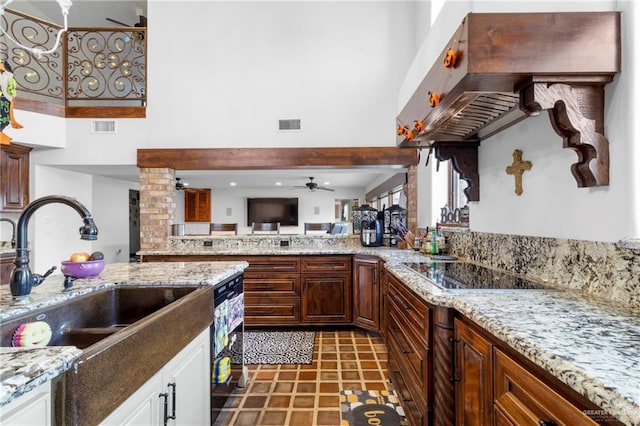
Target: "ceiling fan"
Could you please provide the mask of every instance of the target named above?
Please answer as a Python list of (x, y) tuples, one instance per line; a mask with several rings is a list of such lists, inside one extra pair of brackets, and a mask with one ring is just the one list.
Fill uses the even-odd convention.
[(292, 188), (306, 188), (310, 190), (311, 191), (315, 191), (316, 189), (334, 192), (334, 189), (332, 189), (320, 186), (316, 183), (313, 181), (314, 177), (309, 177), (310, 182), (308, 182), (303, 186), (295, 186)]
[[(129, 25), (120, 21), (110, 18), (104, 18), (108, 21), (119, 25), (125, 27), (135, 27), (146, 28), (147, 26), (147, 20), (146, 16), (140, 15), (138, 16), (139, 20), (139, 21), (133, 25)], [(145, 36), (144, 32), (138, 32), (137, 34), (137, 38), (141, 41), (143, 41)]]
[(176, 177), (175, 189), (178, 190), (184, 190), (187, 185), (188, 187), (189, 183), (183, 182), (182, 182), (180, 177)]

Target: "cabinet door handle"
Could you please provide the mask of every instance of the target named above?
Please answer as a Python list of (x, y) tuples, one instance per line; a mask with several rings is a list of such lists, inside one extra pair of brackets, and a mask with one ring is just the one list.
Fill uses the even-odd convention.
[(451, 372), (450, 381), (452, 382), (456, 382), (461, 380), (460, 378), (456, 376), (456, 367), (457, 363), (456, 358), (456, 346), (458, 341), (457, 340), (453, 338), (449, 338), (450, 349), (451, 353)]
[(163, 426), (167, 426), (168, 422), (168, 393), (160, 393), (158, 396), (163, 399)]
[(539, 421), (539, 425), (542, 426), (557, 426), (557, 425), (554, 421), (550, 420), (546, 420), (540, 419)]
[(169, 383), (167, 386), (171, 388), (172, 388), (172, 414), (171, 416), (167, 416), (168, 419), (172, 419), (175, 420), (176, 418), (176, 384), (174, 381), (173, 383)]

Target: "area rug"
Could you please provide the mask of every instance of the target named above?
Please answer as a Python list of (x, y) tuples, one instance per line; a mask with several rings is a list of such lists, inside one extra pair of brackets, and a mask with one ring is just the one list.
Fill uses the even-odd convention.
[(395, 393), (396, 392), (369, 390), (342, 390), (340, 394), (341, 426), (366, 426), (376, 424), (376, 425), (393, 426), (408, 425), (408, 421), (405, 418), (404, 412)]
[[(313, 356), (315, 337), (315, 332), (311, 331), (245, 331), (243, 336), (244, 348), (244, 363), (248, 365), (255, 364), (311, 364), (313, 360)], [(233, 345), (231, 352), (232, 359), (234, 363), (238, 363), (242, 356), (240, 349), (241, 345)]]

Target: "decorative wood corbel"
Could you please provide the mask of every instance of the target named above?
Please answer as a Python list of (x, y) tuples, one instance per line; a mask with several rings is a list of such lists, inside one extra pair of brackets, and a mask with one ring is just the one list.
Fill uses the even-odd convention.
[(479, 201), (479, 184), (478, 161), (478, 152), (479, 142), (441, 143), (434, 143), (435, 150), (434, 153), (436, 158), (440, 161), (446, 161), (451, 159), (453, 167), (468, 184), (468, 186), (464, 191), (468, 201)]
[(587, 81), (583, 78), (579, 81), (573, 81), (569, 78), (565, 77), (552, 81), (533, 81), (520, 90), (520, 109), (529, 115), (537, 115), (542, 110), (548, 110), (551, 123), (556, 133), (563, 138), (563, 147), (572, 149), (578, 154), (578, 161), (571, 166), (572, 173), (579, 187), (604, 186), (609, 185), (609, 143), (604, 134), (604, 87), (613, 78), (608, 77), (594, 77), (592, 81)]

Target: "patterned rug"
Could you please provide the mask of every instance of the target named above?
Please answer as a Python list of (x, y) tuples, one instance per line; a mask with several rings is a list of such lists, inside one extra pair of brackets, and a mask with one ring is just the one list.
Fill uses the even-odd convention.
[(341, 426), (366, 426), (374, 424), (388, 426), (400, 426), (408, 425), (408, 421), (404, 418), (404, 412), (395, 393), (388, 391), (344, 390), (340, 392)]
[[(257, 364), (311, 364), (313, 359), (315, 332), (311, 331), (245, 331), (243, 336), (244, 346), (244, 362), (246, 365)], [(243, 355), (238, 351), (242, 345), (233, 345), (231, 352), (232, 362), (237, 364)]]

